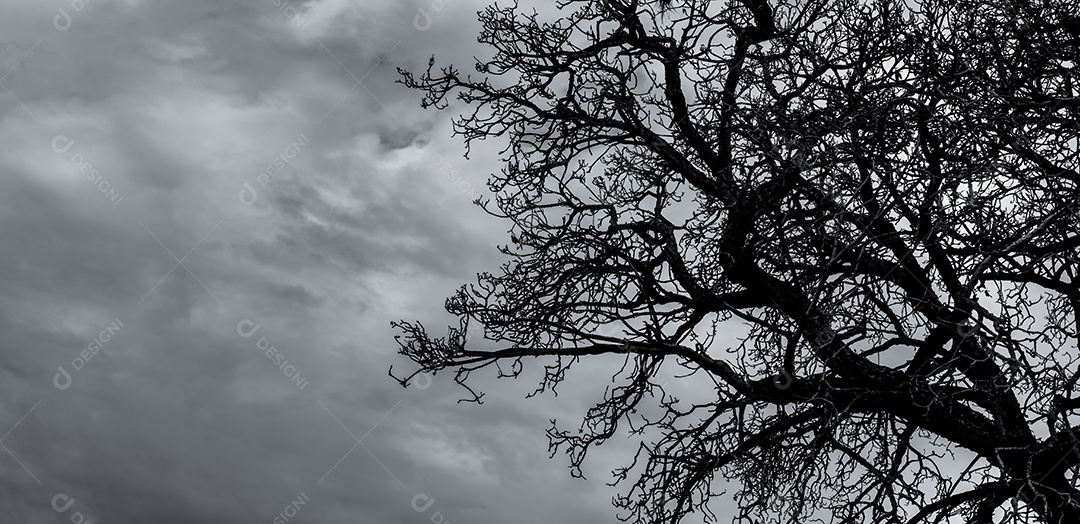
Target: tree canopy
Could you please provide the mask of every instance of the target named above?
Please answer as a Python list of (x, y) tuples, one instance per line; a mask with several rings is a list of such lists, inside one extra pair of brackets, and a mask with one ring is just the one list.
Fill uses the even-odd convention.
[[(613, 477), (622, 494), (613, 501), (620, 519), (643, 523), (715, 520), (707, 501), (735, 485), (736, 522), (970, 523), (1080, 523), (1080, 390), (1080, 285), (1080, 125), (1080, 2), (1068, 0), (561, 0), (552, 16), (511, 3), (480, 11), (480, 41), (492, 54), (475, 62), (476, 74), (433, 64), (422, 74), (401, 71), (403, 84), (421, 91), (425, 107), (467, 107), (455, 120), (455, 131), (467, 141), (503, 138), (502, 170), (488, 179), (493, 198), (477, 202), (509, 224), (508, 263), (447, 299), (446, 310), (462, 319), (443, 336), (430, 335), (419, 322), (398, 322), (400, 352), (418, 365), (415, 373), (451, 373), (471, 401), (482, 399), (468, 382), (472, 372), (494, 367), (502, 377), (516, 377), (535, 361), (544, 367), (539, 392), (555, 388), (581, 359), (612, 354), (625, 362), (577, 429), (549, 428), (552, 453), (567, 452), (574, 475), (592, 447), (622, 434), (638, 441), (637, 451)], [(674, 398), (661, 381), (662, 366), (695, 386), (692, 402)], [(471, 322), (498, 348), (479, 347), (466, 337)]]

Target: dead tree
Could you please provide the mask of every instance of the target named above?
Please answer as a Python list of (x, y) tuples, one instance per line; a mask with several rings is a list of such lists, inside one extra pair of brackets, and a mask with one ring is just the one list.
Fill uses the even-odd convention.
[[(578, 429), (550, 428), (551, 452), (566, 451), (574, 474), (593, 446), (617, 436), (639, 440), (638, 451), (614, 477), (625, 493), (614, 501), (621, 519), (642, 523), (679, 522), (695, 511), (714, 521), (707, 502), (733, 481), (739, 522), (1010, 523), (1080, 523), (1080, 415), (1078, 329), (1080, 322), (1078, 74), (1080, 6), (1075, 0), (671, 0), (562, 0), (554, 19), (516, 5), (484, 9), (480, 41), (491, 53), (468, 75), (451, 66), (403, 74), (402, 83), (423, 92), (425, 106), (443, 109), (456, 99), (467, 109), (455, 120), (456, 133), (471, 140), (506, 139), (502, 170), (488, 180), (493, 198), (479, 203), (511, 226), (510, 262), (449, 298), (445, 307), (462, 321), (444, 337), (430, 336), (420, 323), (400, 322), (399, 351), (418, 365), (417, 373), (449, 373), (478, 401), (467, 381), (473, 371), (497, 367), (500, 376), (515, 377), (533, 360), (545, 366), (539, 391), (554, 389), (578, 360), (612, 355), (625, 364)], [(468, 323), (479, 323), (498, 349), (484, 349), (465, 339)], [(678, 374), (683, 398), (675, 399), (658, 377)]]

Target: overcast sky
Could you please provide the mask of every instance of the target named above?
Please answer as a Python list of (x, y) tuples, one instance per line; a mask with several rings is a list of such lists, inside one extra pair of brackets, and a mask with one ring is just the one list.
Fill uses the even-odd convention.
[(184, 524), (415, 522), (491, 523), (615, 522), (606, 472), (624, 448), (604, 446), (585, 481), (570, 479), (564, 455), (548, 460), (544, 431), (553, 417), (572, 428), (603, 389), (585, 388), (525, 401), (535, 383), (480, 380), (488, 401), (482, 406), (455, 403), (462, 393), (440, 375), (425, 389), (403, 389), (387, 376), (389, 365), (406, 372), (410, 364), (397, 355), (390, 320), (406, 319), (444, 326), (443, 298), (479, 271), (496, 270), (507, 226), (471, 205), (498, 164), (493, 143), (465, 161), (461, 142), (450, 137), (449, 114), (421, 110), (418, 95), (395, 84), (395, 67), (422, 69), (431, 54), (469, 70), (475, 44), (477, 1), (323, 0), (287, 3), (283, 0), (0, 0), (0, 400), (0, 521)]

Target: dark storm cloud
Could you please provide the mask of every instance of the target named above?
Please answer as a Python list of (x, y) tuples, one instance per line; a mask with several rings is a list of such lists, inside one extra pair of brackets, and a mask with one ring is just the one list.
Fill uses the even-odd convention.
[[(395, 355), (390, 319), (422, 319), (434, 326), (447, 323), (441, 299), (478, 271), (496, 269), (505, 227), (470, 204), (485, 192), (484, 176), (498, 168), (494, 145), (480, 145), (472, 162), (461, 159), (461, 142), (451, 139), (446, 115), (418, 110), (418, 95), (395, 85), (397, 65), (419, 70), (434, 50), (442, 61), (468, 66), (475, 49), (477, 2), (243, 1), (104, 0), (52, 3), (1, 0), (0, 83), (0, 185), (0, 355), (0, 445), (0, 522), (66, 522), (78, 514), (90, 522), (269, 523), (300, 499), (290, 523), (401, 522), (484, 522), (611, 521), (603, 475), (589, 483), (569, 480), (564, 460), (548, 461), (543, 431), (550, 417), (573, 423), (588, 404), (547, 397), (521, 402), (534, 384), (483, 384), (490, 391), (505, 391), (481, 407), (455, 403), (462, 393), (440, 375), (427, 390), (403, 390), (385, 375), (389, 365), (409, 366)], [(431, 19), (417, 28), (420, 9)]]

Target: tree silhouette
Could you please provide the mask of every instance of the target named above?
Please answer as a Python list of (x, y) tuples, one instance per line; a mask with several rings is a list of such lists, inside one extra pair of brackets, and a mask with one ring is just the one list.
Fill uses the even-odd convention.
[[(400, 352), (419, 365), (416, 373), (449, 372), (475, 402), (483, 396), (467, 385), (472, 372), (494, 366), (501, 377), (518, 377), (529, 360), (544, 363), (540, 392), (554, 389), (578, 360), (612, 354), (624, 363), (578, 430), (549, 429), (551, 452), (566, 451), (574, 475), (592, 447), (624, 432), (641, 444), (613, 478), (624, 494), (614, 500), (621, 520), (678, 523), (693, 512), (715, 521), (707, 501), (732, 484), (738, 522), (865, 522), (1080, 523), (1080, 399), (1078, 205), (1080, 6), (1075, 0), (667, 0), (562, 0), (552, 20), (516, 4), (482, 10), (480, 42), (493, 53), (475, 64), (479, 77), (432, 65), (419, 77), (401, 70), (403, 84), (424, 92), (424, 107), (446, 108), (455, 97), (470, 109), (455, 120), (455, 131), (467, 141), (504, 138), (503, 169), (488, 180), (494, 200), (479, 201), (490, 213), (508, 221), (514, 244), (500, 248), (511, 261), (446, 300), (447, 310), (462, 320), (443, 337), (430, 336), (420, 323), (398, 322)], [(479, 323), (498, 349), (484, 349), (466, 340), (469, 323)], [(676, 399), (659, 378), (679, 372), (684, 398)]]

